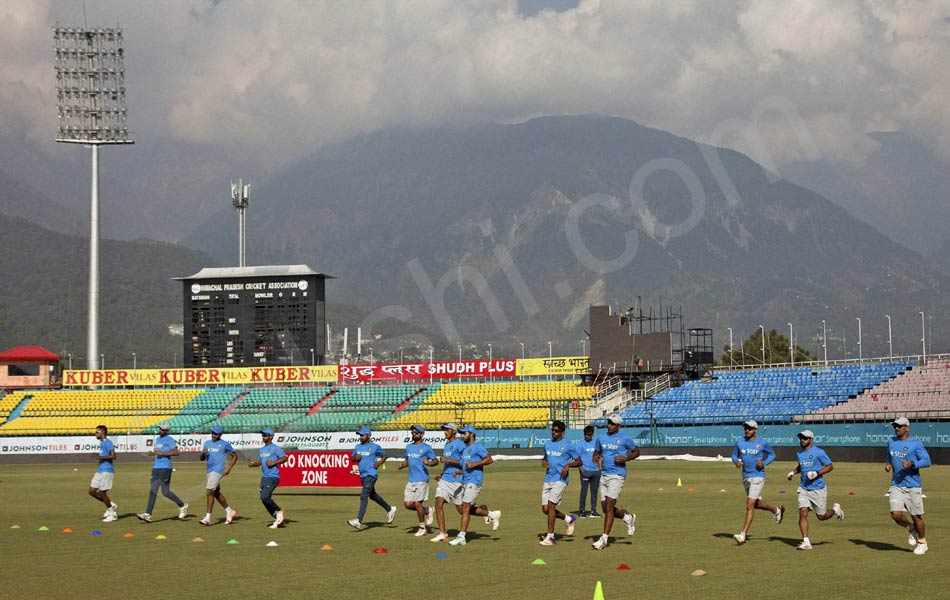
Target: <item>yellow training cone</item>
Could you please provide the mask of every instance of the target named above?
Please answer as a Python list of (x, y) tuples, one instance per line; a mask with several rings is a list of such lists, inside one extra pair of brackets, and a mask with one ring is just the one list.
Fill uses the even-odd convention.
[(678, 487), (682, 487), (682, 482), (680, 477), (679, 479), (678, 477), (676, 486)]
[(163, 540), (167, 539), (165, 535), (161, 534), (160, 534), (153, 539), (159, 540)]
[(594, 593), (593, 600), (605, 600), (603, 592), (602, 585), (601, 581), (597, 581)]

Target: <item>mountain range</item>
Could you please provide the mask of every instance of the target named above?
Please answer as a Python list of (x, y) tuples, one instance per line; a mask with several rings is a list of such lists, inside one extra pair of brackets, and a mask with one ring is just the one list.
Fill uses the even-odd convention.
[[(303, 263), (338, 278), (328, 284), (328, 317), (334, 330), (362, 325), (364, 336), (379, 334), (379, 353), (431, 342), (442, 356), (454, 356), (458, 344), (471, 356), (494, 344), (496, 355), (517, 356), (524, 342), (527, 355), (576, 354), (585, 346), (586, 308), (596, 302), (626, 310), (640, 297), (657, 312), (683, 308), (685, 327), (712, 327), (717, 348), (726, 344), (726, 328), (733, 328), (737, 343), (759, 325), (784, 331), (793, 323), (796, 343), (815, 349), (822, 319), (827, 321), (829, 357), (857, 356), (857, 319), (862, 319), (864, 356), (887, 354), (885, 313), (892, 315), (895, 353), (919, 353), (920, 311), (926, 313), (930, 351), (944, 344), (950, 328), (942, 316), (950, 312), (950, 267), (897, 243), (812, 190), (776, 177), (741, 153), (707, 146), (623, 119), (596, 116), (540, 117), (524, 123), (386, 130), (318, 149), (312, 156), (254, 184), (247, 243), (249, 264)], [(0, 342), (25, 339), (74, 347), (85, 315), (85, 243), (72, 235), (79, 217), (50, 218), (42, 226), (6, 216), (0, 222), (9, 260), (0, 274), (4, 282)], [(144, 240), (106, 243), (104, 250), (103, 301), (103, 319), (112, 318), (120, 334), (102, 345), (126, 353), (128, 339), (160, 339), (156, 332), (181, 319), (177, 284), (169, 279), (211, 264), (234, 265), (237, 245), (234, 212), (227, 207), (199, 224), (181, 243), (189, 249)], [(0, 192), (0, 212), (36, 221), (57, 211), (36, 202), (13, 201), (6, 190)], [(30, 309), (49, 304), (59, 307), (48, 327), (30, 318)], [(156, 345), (155, 353), (174, 352), (181, 338)]]

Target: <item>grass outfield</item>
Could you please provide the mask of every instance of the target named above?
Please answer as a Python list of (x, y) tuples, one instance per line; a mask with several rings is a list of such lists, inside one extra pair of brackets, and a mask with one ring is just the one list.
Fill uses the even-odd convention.
[[(133, 516), (145, 508), (150, 466), (118, 462), (113, 498), (119, 505), (119, 522), (101, 523), (102, 506), (85, 493), (95, 465), (92, 461), (81, 464), (43, 465), (0, 465), (0, 562), (4, 597), (47, 598), (156, 597), (159, 593), (180, 598), (233, 597), (410, 598), (460, 594), (474, 598), (592, 598), (596, 582), (602, 580), (605, 598), (732, 598), (787, 598), (799, 592), (809, 597), (854, 598), (889, 596), (930, 598), (950, 596), (950, 511), (947, 506), (950, 468), (940, 465), (924, 470), (928, 534), (932, 548), (926, 556), (912, 555), (903, 531), (890, 521), (885, 494), (889, 480), (881, 465), (840, 463), (828, 477), (829, 503), (840, 502), (847, 514), (844, 522), (810, 520), (813, 551), (795, 551), (800, 538), (795, 510), (795, 486), (783, 478), (792, 463), (773, 463), (764, 498), (789, 507), (785, 521), (777, 526), (767, 514), (758, 510), (748, 544), (739, 548), (730, 536), (741, 528), (744, 502), (740, 477), (730, 463), (690, 463), (678, 461), (636, 461), (620, 502), (638, 514), (636, 536), (626, 539), (623, 522), (616, 523), (610, 546), (602, 552), (590, 548), (602, 528), (602, 519), (579, 519), (573, 538), (562, 539), (563, 522), (558, 522), (558, 546), (541, 548), (537, 543), (546, 526), (539, 507), (543, 471), (538, 461), (500, 461), (489, 467), (480, 501), (503, 511), (500, 530), (493, 532), (479, 519), (473, 519), (467, 547), (453, 547), (414, 537), (416, 516), (401, 508), (393, 525), (386, 525), (383, 511), (371, 502), (362, 532), (346, 526), (358, 507), (358, 494), (351, 490), (279, 489), (275, 497), (286, 513), (290, 526), (274, 531), (257, 496), (258, 470), (239, 465), (224, 481), (223, 490), (240, 515), (233, 525), (223, 525), (223, 509), (214, 508), (221, 525), (202, 528), (204, 464), (179, 460), (171, 488), (191, 505), (188, 520), (179, 522), (175, 505), (160, 496), (150, 525)], [(379, 491), (391, 503), (401, 502), (406, 471), (382, 470)], [(577, 509), (578, 479), (574, 474), (563, 507)], [(453, 534), (459, 523), (453, 510), (448, 529)], [(690, 576), (695, 568), (707, 571), (705, 577)], [(388, 554), (374, 554), (375, 547), (387, 547)], [(280, 547), (264, 546), (273, 539)], [(546, 565), (532, 565), (540, 557)]]

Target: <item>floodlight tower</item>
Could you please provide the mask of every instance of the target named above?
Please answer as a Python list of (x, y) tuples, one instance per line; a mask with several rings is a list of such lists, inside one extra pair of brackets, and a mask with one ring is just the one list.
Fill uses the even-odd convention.
[(99, 369), (99, 296), (99, 145), (133, 144), (126, 126), (125, 83), (123, 37), (121, 28), (84, 28), (62, 27), (58, 24), (53, 28), (57, 98), (59, 126), (56, 142), (80, 144), (91, 147), (91, 180), (87, 346), (87, 369)]
[(232, 203), (238, 212), (239, 236), (239, 266), (242, 267), (246, 266), (245, 258), (246, 238), (246, 229), (245, 212), (249, 204), (250, 184), (244, 184), (240, 178), (238, 183), (231, 182), (231, 191)]

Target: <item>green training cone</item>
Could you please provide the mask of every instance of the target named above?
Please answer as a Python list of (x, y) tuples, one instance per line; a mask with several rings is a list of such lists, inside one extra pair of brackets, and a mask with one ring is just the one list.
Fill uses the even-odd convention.
[(239, 541), (235, 539), (231, 539), (227, 541), (227, 544), (231, 544), (231, 545), (235, 544), (239, 544)]
[(603, 592), (602, 585), (601, 581), (597, 581), (594, 593), (593, 600), (605, 600)]
[(546, 565), (545, 561), (540, 558), (538, 558), (532, 562), (532, 565)]

